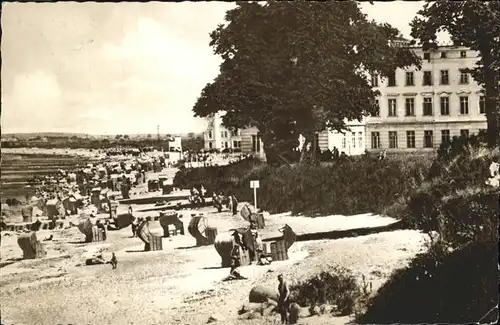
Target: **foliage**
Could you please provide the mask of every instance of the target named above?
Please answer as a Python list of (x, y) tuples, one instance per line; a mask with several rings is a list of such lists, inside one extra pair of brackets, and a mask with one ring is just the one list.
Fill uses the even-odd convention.
[[(393, 323), (413, 324), (420, 323), (452, 323), (461, 324), (477, 322), (494, 306), (498, 303), (498, 276), (497, 263), (498, 251), (496, 242), (481, 242), (468, 245), (440, 258), (430, 254), (423, 254), (415, 258), (408, 267), (395, 271), (389, 280), (378, 291), (377, 295), (368, 301), (368, 310), (356, 319), (356, 323), (384, 324)], [(495, 312), (483, 321), (495, 322)]]
[(252, 160), (245, 160), (239, 163), (227, 166), (190, 169), (179, 171), (174, 178), (175, 187), (187, 188), (202, 183), (209, 190), (221, 190), (233, 192), (240, 200), (252, 202), (253, 193), (249, 186), (250, 180), (256, 179), (260, 180), (259, 197), (259, 207), (272, 213), (277, 213), (290, 211), (294, 214), (304, 213), (308, 215), (329, 214), (353, 214), (379, 211), (384, 207), (393, 203), (397, 197), (406, 195), (413, 189), (419, 186), (424, 179), (424, 171), (429, 167), (429, 161), (427, 157), (411, 159), (411, 155), (404, 158), (389, 158), (383, 161), (366, 156), (356, 158), (350, 157), (319, 165), (303, 165), (274, 167)]
[(458, 138), (453, 140), (447, 151), (442, 148), (432, 164), (431, 171), (427, 180), (421, 187), (417, 188), (405, 199), (399, 201), (384, 211), (389, 216), (405, 220), (407, 224), (417, 229), (421, 229), (429, 234), (436, 232), (442, 245), (456, 249), (470, 242), (489, 241), (496, 241), (498, 235), (497, 233), (499, 208), (499, 190), (485, 184), (490, 175), (489, 167), (492, 162), (500, 161), (500, 151), (486, 149), (479, 138)]
[(202, 184), (207, 190), (207, 195), (211, 195), (212, 191), (223, 191), (227, 192), (234, 191), (237, 197), (241, 197), (241, 193), (249, 186), (249, 179), (258, 171), (265, 167), (265, 164), (257, 160), (251, 159), (244, 159), (244, 160), (225, 166), (213, 166), (194, 168), (185, 168), (178, 171), (175, 176), (173, 182), (174, 186), (180, 188), (191, 188)]
[[(497, 266), (498, 248), (499, 205), (500, 193), (497, 188), (487, 185), (485, 181), (490, 177), (489, 165), (500, 160), (500, 151), (486, 149), (480, 138), (456, 138), (446, 147), (442, 147), (432, 166), (428, 180), (406, 198), (401, 200), (386, 210), (387, 215), (405, 220), (407, 224), (428, 233), (428, 251), (414, 259), (408, 267), (395, 272), (374, 298), (369, 301), (367, 311), (357, 319), (357, 323), (465, 323), (476, 322), (498, 303), (498, 273)], [(499, 311), (482, 320), (486, 322), (494, 322)]]
[(471, 70), (473, 78), (480, 84), (484, 85), (487, 122), (488, 126), (488, 143), (491, 149), (498, 145), (499, 132), (498, 125), (498, 111), (499, 85), (500, 79), (496, 79), (500, 76), (500, 23), (500, 3), (496, 1), (454, 1), (441, 0), (437, 1), (428, 1), (412, 22), (412, 37), (421, 42), (425, 49), (436, 48), (436, 33), (442, 30), (449, 32), (454, 43), (458, 45), (464, 45), (479, 52), (481, 57), (475, 68)]
[(356, 302), (363, 294), (354, 276), (346, 269), (337, 267), (330, 272), (322, 272), (319, 274), (290, 287), (292, 300), (303, 306), (309, 306), (332, 305), (336, 306), (335, 310), (339, 316), (349, 315), (353, 312)]
[(314, 132), (326, 129), (344, 129), (344, 119), (361, 119), (363, 115), (374, 111), (376, 93), (370, 86), (366, 72), (369, 71), (387, 75), (399, 67), (419, 64), (418, 58), (409, 50), (388, 44), (400, 37), (398, 30), (387, 24), (381, 25), (367, 19), (355, 1), (334, 2), (286, 1), (268, 1), (263, 5), (257, 2), (238, 2), (236, 8), (226, 13), (226, 25), (220, 25), (211, 34), (211, 44), (215, 53), (223, 59), (219, 75), (214, 82), (206, 85), (193, 109), (196, 116), (205, 117), (224, 110), (223, 123), (230, 128), (257, 127), (261, 134), (265, 146), (267, 162), (272, 164), (277, 163), (277, 156), (291, 152), (298, 144), (298, 134), (304, 135), (307, 143), (314, 139)]
[(191, 151), (198, 152), (202, 149), (204, 148), (204, 140), (203, 135), (195, 135), (194, 133), (190, 133), (187, 138), (182, 138), (181, 140), (181, 144), (184, 151)]

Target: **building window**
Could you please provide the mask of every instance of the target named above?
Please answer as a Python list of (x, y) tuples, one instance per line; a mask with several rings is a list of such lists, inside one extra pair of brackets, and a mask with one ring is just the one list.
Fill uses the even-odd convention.
[(460, 135), (465, 137), (469, 137), (469, 130), (467, 129), (463, 129), (461, 130), (460, 131)]
[(397, 113), (397, 104), (396, 99), (388, 99), (388, 115), (389, 117), (393, 117), (397, 116), (396, 111)]
[(430, 97), (425, 97), (423, 101), (423, 115), (426, 116), (432, 116), (433, 114), (433, 109), (432, 98)]
[(231, 136), (233, 136), (233, 137), (238, 135), (238, 131), (237, 130), (233, 130), (232, 132), (231, 130)]
[(255, 152), (260, 152), (260, 136), (256, 135), (252, 135), (252, 151)]
[(372, 87), (379, 87), (379, 78), (378, 74), (373, 74), (371, 79), (371, 83)]
[(395, 71), (391, 73), (388, 77), (388, 87), (395, 87), (396, 85), (396, 73)]
[(480, 96), (479, 101), (479, 113), (481, 114), (485, 114), (486, 103), (485, 102), (485, 96)]
[(415, 148), (415, 131), (407, 131), (407, 148)]
[(449, 98), (447, 97), (441, 97), (440, 100), (441, 115), (448, 115), (450, 114), (449, 105)]
[(433, 84), (432, 81), (432, 72), (430, 71), (424, 71), (423, 78), (423, 85), (426, 86), (431, 86)]
[(395, 131), (389, 131), (389, 148), (397, 148), (398, 146), (397, 132)]
[(405, 101), (406, 116), (415, 116), (414, 104), (415, 102), (414, 98), (406, 98)]
[(239, 141), (233, 141), (233, 148), (239, 148), (240, 146), (239, 145)]
[(450, 135), (450, 131), (448, 130), (441, 130), (441, 143), (449, 143), (451, 139)]
[(213, 146), (212, 142), (209, 142), (208, 145), (209, 145), (209, 149), (212, 149), (213, 147)]
[(212, 135), (213, 137), (212, 132), (213, 131), (208, 131), (208, 138), (211, 139), (212, 139)]
[(461, 70), (460, 73), (460, 84), (468, 84), (469, 82), (469, 76), (468, 72), (467, 72), (463, 70)]
[(441, 130), (441, 143), (450, 143), (451, 141), (451, 139), (450, 130)]
[(378, 99), (376, 99), (375, 102), (375, 111), (370, 115), (373, 117), (379, 117), (380, 115), (380, 104)]
[(433, 131), (431, 130), (427, 130), (429, 131), (424, 131), (424, 148), (432, 148), (433, 146)]
[(414, 86), (414, 73), (412, 72), (406, 72), (406, 86)]
[(440, 73), (441, 73), (441, 77), (440, 81), (441, 85), (448, 85), (449, 83), (449, 74), (448, 70), (441, 70)]
[(221, 131), (221, 138), (227, 138), (228, 136), (228, 132), (226, 131)]
[(226, 142), (225, 141), (224, 146), (226, 149), (229, 148), (229, 144), (230, 143)]
[(342, 138), (342, 148), (345, 149), (346, 147), (346, 138), (344, 135)]
[(424, 53), (423, 58), (429, 62), (430, 62), (431, 58), (431, 56), (429, 52), (425, 52), (427, 53)]
[(363, 137), (362, 132), (358, 132), (358, 147), (361, 148), (363, 147)]
[(356, 134), (354, 131), (351, 136), (351, 138), (352, 148), (356, 148)]
[(465, 115), (469, 114), (469, 110), (468, 99), (470, 99), (466, 96), (461, 96), (460, 99), (460, 113), (461, 115)]
[(441, 56), (440, 54), (441, 58), (445, 59), (443, 58), (447, 58), (447, 53), (445, 52), (441, 52)]
[(467, 56), (467, 52), (465, 51), (460, 51), (460, 57), (462, 58), (466, 58)]
[(380, 143), (380, 133), (378, 132), (371, 132), (371, 145), (372, 149), (379, 149), (381, 148)]

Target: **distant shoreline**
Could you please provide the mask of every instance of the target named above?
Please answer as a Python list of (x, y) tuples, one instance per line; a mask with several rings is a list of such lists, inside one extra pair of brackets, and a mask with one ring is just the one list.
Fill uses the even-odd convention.
[(90, 151), (86, 149), (57, 149), (35, 148), (2, 148), (1, 151), (2, 155), (8, 154), (29, 155), (46, 155), (63, 156), (86, 157), (97, 157), (102, 156), (102, 153), (99, 153), (99, 151)]

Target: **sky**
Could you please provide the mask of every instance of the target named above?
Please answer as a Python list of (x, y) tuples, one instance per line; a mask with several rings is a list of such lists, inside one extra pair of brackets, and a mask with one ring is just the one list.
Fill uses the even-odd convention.
[[(220, 60), (209, 45), (209, 33), (224, 21), (225, 12), (236, 6), (232, 2), (133, 3), (57, 2), (53, 3), (2, 3), (2, 69), (1, 73), (2, 101), (1, 121), (2, 133), (43, 132), (63, 132), (97, 134), (156, 134), (158, 124), (162, 133), (202, 132), (205, 125), (204, 121), (193, 117), (192, 108), (204, 86), (218, 76)], [(363, 3), (361, 7), (368, 17), (377, 21), (390, 23), (408, 37), (410, 32), (409, 23), (424, 2), (394, 2)]]

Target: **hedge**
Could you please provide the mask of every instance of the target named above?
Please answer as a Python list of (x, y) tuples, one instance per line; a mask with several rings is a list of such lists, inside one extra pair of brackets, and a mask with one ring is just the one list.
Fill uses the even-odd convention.
[(367, 156), (363, 157), (342, 159), (327, 164), (315, 165), (308, 164), (291, 166), (271, 167), (254, 160), (245, 160), (229, 166), (194, 168), (179, 171), (174, 178), (174, 186), (184, 188), (203, 184), (209, 192), (216, 191), (233, 192), (240, 201), (253, 201), (253, 192), (249, 185), (251, 179), (261, 180), (258, 192), (258, 206), (271, 213), (291, 212), (295, 214), (305, 214), (311, 216), (333, 214), (355, 214), (380, 211), (385, 207), (395, 202), (398, 197), (406, 195), (424, 181), (431, 161), (425, 157), (378, 160)]

